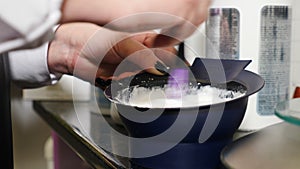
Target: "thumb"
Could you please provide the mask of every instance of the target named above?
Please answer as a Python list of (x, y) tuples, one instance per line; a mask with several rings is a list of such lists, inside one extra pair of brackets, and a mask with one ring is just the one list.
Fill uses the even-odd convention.
[(123, 60), (127, 60), (137, 65), (142, 70), (144, 70), (150, 73), (158, 75), (163, 75), (167, 73), (169, 68), (165, 65), (163, 61), (158, 58), (155, 54), (154, 49), (149, 48), (145, 46), (140, 42), (136, 40), (129, 38), (127, 38), (115, 45), (113, 49), (117, 54), (118, 56), (122, 57)]

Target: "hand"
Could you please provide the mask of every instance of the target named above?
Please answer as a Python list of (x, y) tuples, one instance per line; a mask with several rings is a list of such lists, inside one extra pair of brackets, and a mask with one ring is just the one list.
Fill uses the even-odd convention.
[(152, 33), (145, 33), (135, 34), (130, 37), (120, 41), (110, 49), (101, 62), (97, 73), (97, 77), (101, 77), (103, 79), (118, 79), (133, 75), (145, 70), (150, 73), (161, 75), (167, 73), (169, 67), (173, 67), (176, 63), (176, 55), (177, 51), (174, 47), (152, 48), (153, 46), (149, 45), (148, 41), (156, 37), (156, 33), (150, 32)]
[[(160, 71), (165, 69), (165, 62), (171, 64), (175, 57), (176, 50), (173, 47), (162, 50), (156, 49), (151, 50), (145, 42), (149, 39), (156, 37), (154, 33), (139, 34), (134, 36), (130, 36), (126, 33), (118, 32), (109, 30), (90, 23), (70, 23), (68, 24), (63, 24), (57, 29), (54, 40), (50, 43), (48, 53), (48, 63), (49, 71), (55, 74), (60, 73), (73, 75), (87, 81), (94, 83), (96, 77), (99, 77), (105, 80), (115, 78), (121, 78), (145, 70), (151, 73), (160, 75), (164, 74)], [(125, 70), (115, 74), (115, 70), (121, 65), (125, 65)]]

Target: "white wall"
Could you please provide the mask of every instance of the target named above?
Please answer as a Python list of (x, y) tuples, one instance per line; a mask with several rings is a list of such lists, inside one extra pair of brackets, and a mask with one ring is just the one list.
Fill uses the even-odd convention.
[[(293, 14), (292, 19), (293, 17), (292, 34), (292, 43), (291, 60), (291, 72), (292, 70), (291, 76), (292, 86), (294, 87), (295, 85), (300, 86), (300, 74), (299, 76), (300, 70), (300, 10), (298, 10), (300, 7), (300, 1), (298, 0), (294, 0), (293, 3)], [(293, 88), (292, 89), (293, 91)]]

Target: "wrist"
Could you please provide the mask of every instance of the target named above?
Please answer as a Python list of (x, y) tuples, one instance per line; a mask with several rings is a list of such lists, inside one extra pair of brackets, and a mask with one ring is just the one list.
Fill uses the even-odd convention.
[(68, 57), (70, 52), (70, 48), (67, 43), (64, 42), (64, 38), (59, 38), (60, 34), (59, 28), (60, 30), (61, 26), (62, 25), (58, 25), (54, 27), (53, 30), (55, 33), (55, 37), (48, 45), (47, 55), (47, 59), (48, 69), (50, 73), (55, 75), (70, 74), (68, 66)]
[(61, 43), (56, 40), (53, 40), (53, 41), (49, 43), (48, 48), (47, 59), (48, 69), (51, 74), (56, 74), (54, 75), (61, 74), (70, 74), (68, 70), (67, 62), (68, 48), (64, 49), (64, 51), (60, 51), (60, 50), (64, 44)]

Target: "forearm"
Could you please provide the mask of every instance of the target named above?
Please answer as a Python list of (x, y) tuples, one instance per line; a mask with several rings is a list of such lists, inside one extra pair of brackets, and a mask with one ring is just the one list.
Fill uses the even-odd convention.
[(116, 19), (129, 14), (132, 13), (132, 7), (133, 3), (129, 3), (132, 1), (122, 0), (64, 0), (64, 2), (61, 9), (62, 11), (62, 16), (61, 21), (62, 23), (74, 21), (85, 21), (95, 23), (102, 26)]
[[(168, 27), (172, 26), (178, 22), (178, 19), (174, 18), (179, 11), (182, 6), (170, 4), (169, 0), (165, 2), (158, 0), (92, 0), (64, 0), (61, 8), (62, 12), (61, 23), (81, 21), (89, 22), (97, 24), (112, 29), (119, 31), (132, 32), (137, 32), (150, 30), (155, 29)], [(183, 0), (179, 0), (180, 2), (185, 1)]]

